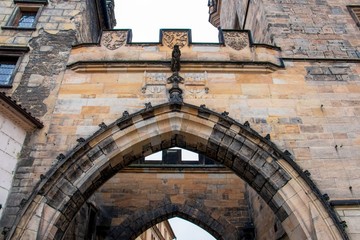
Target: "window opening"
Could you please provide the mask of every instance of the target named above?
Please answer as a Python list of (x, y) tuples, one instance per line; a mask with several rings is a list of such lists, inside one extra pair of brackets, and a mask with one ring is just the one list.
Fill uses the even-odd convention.
[(20, 27), (26, 28), (30, 28), (34, 26), (35, 21), (37, 13), (35, 12), (25, 11), (21, 11), (19, 15), (18, 20), (16, 21), (14, 25)]
[(360, 6), (348, 6), (348, 9), (350, 13), (358, 27), (360, 27)]
[(203, 155), (184, 149), (178, 147), (175, 147), (160, 151), (145, 157), (145, 158), (138, 160), (131, 164), (130, 166), (137, 166), (145, 164), (149, 166), (154, 165), (161, 165), (165, 166), (172, 165), (170, 166), (177, 165), (182, 166), (186, 165), (191, 166), (197, 166), (201, 167), (205, 166), (214, 166), (218, 167), (223, 165), (217, 163), (211, 159)]
[(28, 30), (32, 30), (35, 28), (38, 17), (39, 18), (42, 7), (42, 5), (24, 4), (19, 4), (14, 10), (6, 25), (1, 28), (7, 29)]
[(0, 86), (11, 86), (12, 81), (18, 59), (18, 57), (4, 56), (6, 57), (0, 57)]

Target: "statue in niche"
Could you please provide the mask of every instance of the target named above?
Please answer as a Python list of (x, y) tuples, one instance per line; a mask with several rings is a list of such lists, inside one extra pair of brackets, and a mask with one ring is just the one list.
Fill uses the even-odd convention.
[(180, 70), (180, 59), (181, 53), (178, 45), (174, 45), (174, 47), (172, 53), (171, 66), (171, 70), (174, 72), (179, 72)]

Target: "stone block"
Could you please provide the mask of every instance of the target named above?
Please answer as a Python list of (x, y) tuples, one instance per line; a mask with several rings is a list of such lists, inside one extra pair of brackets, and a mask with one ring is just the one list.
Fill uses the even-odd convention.
[(228, 151), (230, 151), (234, 154), (235, 154), (242, 148), (243, 144), (243, 142), (246, 140), (243, 138), (236, 137), (231, 143), (229, 146)]
[(227, 149), (225, 147), (221, 146), (220, 146), (217, 151), (217, 157), (215, 159), (219, 162), (223, 163), (227, 152)]
[(257, 170), (250, 165), (247, 165), (247, 168), (245, 169), (244, 176), (244, 180), (251, 185), (253, 181), (254, 181), (257, 174), (258, 174)]
[(59, 189), (55, 187), (53, 187), (49, 193), (48, 193), (46, 197), (47, 201), (47, 204), (52, 207), (52, 208), (57, 209), (61, 206), (62, 202), (67, 198), (67, 195), (65, 194)]
[[(73, 184), (79, 177), (83, 172), (76, 166), (77, 168), (78, 169), (66, 176), (67, 179), (63, 178), (58, 182), (57, 181), (56, 187), (60, 189), (66, 195), (71, 197), (77, 190), (77, 189)], [(69, 179), (70, 177), (71, 179), (71, 180)]]
[(270, 162), (265, 162), (263, 166), (261, 167), (260, 172), (267, 178), (265, 179), (270, 179), (271, 176), (279, 169), (279, 165), (273, 160), (273, 161), (269, 163)]
[[(68, 170), (66, 174), (66, 179), (70, 182), (63, 182), (60, 184), (64, 184), (68, 187), (72, 187), (69, 185), (71, 185), (78, 180), (83, 173), (84, 173), (81, 168), (77, 164), (73, 164), (70, 168), (72, 169), (70, 170)], [(69, 188), (68, 190), (70, 190)]]
[(59, 210), (69, 221), (72, 221), (73, 217), (75, 216), (79, 209), (79, 207), (71, 200), (69, 200), (66, 204), (62, 206)]
[(267, 180), (259, 173), (255, 176), (255, 177), (254, 181), (251, 184), (251, 185), (255, 191), (260, 192), (263, 186)]
[(215, 125), (210, 137), (210, 138), (213, 143), (220, 144), (222, 140), (225, 135), (226, 130), (221, 126), (219, 125)]
[(216, 159), (217, 157), (218, 148), (219, 148), (218, 144), (211, 141), (211, 139), (209, 139), (206, 150), (206, 156), (213, 159)]
[(114, 140), (110, 137), (104, 140), (98, 145), (100, 149), (101, 149), (103, 153), (108, 154), (112, 153), (112, 152), (118, 148)]
[(235, 157), (233, 164), (233, 168), (235, 172), (239, 175), (241, 175), (245, 172), (245, 168), (246, 170), (247, 168), (248, 163), (241, 158), (239, 157)]
[(87, 157), (93, 162), (97, 159), (104, 154), (101, 149), (98, 146), (92, 149), (87, 153)]
[(257, 149), (256, 145), (253, 143), (247, 140), (245, 140), (240, 150), (239, 152), (238, 150), (238, 155), (239, 155), (245, 160), (248, 162), (249, 162), (255, 153)]
[(37, 87), (41, 85), (44, 81), (45, 80), (44, 76), (37, 74), (31, 74), (29, 80), (28, 86), (31, 87)]
[(277, 170), (279, 171), (277, 171), (270, 177), (269, 182), (271, 184), (277, 189), (279, 189), (285, 185), (291, 178), (284, 170), (280, 169)]

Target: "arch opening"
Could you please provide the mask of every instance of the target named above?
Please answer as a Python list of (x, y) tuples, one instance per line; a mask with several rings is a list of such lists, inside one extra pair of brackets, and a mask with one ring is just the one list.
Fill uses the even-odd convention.
[(311, 186), (291, 160), (272, 143), (255, 132), (247, 125), (241, 125), (225, 115), (217, 114), (203, 107), (199, 108), (188, 104), (180, 105), (164, 104), (153, 108), (144, 110), (129, 116), (125, 116), (106, 128), (99, 131), (82, 144), (78, 146), (49, 171), (37, 187), (17, 219), (17, 223), (11, 231), (11, 237), (20, 239), (26, 237), (26, 231), (31, 230), (31, 224), (36, 223), (40, 230), (39, 234), (41, 238), (49, 238), (61, 239), (74, 216), (88, 198), (105, 182), (126, 166), (135, 161), (151, 154), (170, 147), (178, 147), (197, 152), (215, 160), (229, 168), (251, 186), (260, 195), (273, 211), (281, 222), (290, 239), (295, 236), (302, 238), (316, 238), (320, 227), (322, 236), (326, 236), (330, 239), (335, 239), (344, 234), (339, 229), (336, 221), (330, 211), (323, 203), (316, 190)]
[[(192, 237), (190, 236), (186, 236), (186, 237), (181, 234), (181, 232), (196, 232), (196, 236), (200, 239), (200, 238), (206, 240), (216, 240), (213, 236), (202, 228), (182, 218), (178, 217), (173, 217), (175, 218), (170, 218), (169, 221), (175, 232), (177, 236), (177, 240), (180, 236), (180, 240), (181, 240), (182, 237), (184, 239)], [(201, 230), (196, 230), (199, 229)]]
[[(206, 210), (187, 205), (169, 204), (157, 208), (142, 210), (144, 212), (138, 212), (125, 220), (122, 224), (115, 227), (111, 230), (107, 239), (126, 239), (133, 240), (146, 230), (151, 227), (162, 222), (175, 217), (183, 219), (203, 229), (215, 238), (220, 240), (225, 239), (236, 239), (237, 235), (236, 230), (233, 226), (226, 221), (223, 223), (211, 217), (210, 213)], [(131, 230), (127, 227), (128, 225), (132, 226)]]

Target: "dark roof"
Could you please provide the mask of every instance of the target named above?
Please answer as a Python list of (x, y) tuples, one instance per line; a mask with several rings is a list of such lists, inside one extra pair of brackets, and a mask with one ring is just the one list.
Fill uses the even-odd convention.
[(4, 101), (5, 103), (11, 107), (11, 108), (19, 113), (29, 121), (36, 127), (40, 129), (44, 126), (42, 122), (38, 119), (31, 115), (31, 113), (29, 112), (9, 96), (7, 96), (4, 92), (0, 92), (0, 100)]

